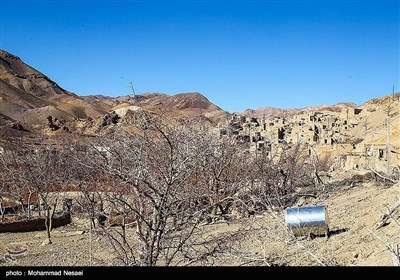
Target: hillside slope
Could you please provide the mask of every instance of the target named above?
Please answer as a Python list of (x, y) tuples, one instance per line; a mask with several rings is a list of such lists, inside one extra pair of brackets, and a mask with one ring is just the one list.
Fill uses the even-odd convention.
[(327, 105), (316, 106), (312, 105), (301, 108), (284, 109), (272, 107), (262, 107), (258, 109), (248, 109), (241, 113), (236, 114), (247, 116), (248, 117), (263, 118), (286, 117), (286, 118), (294, 116), (294, 115), (306, 112), (332, 111), (339, 111), (343, 108), (355, 108), (358, 106), (352, 102), (341, 102), (331, 106)]
[(30, 125), (37, 124), (45, 124), (49, 115), (60, 120), (71, 121), (78, 119), (97, 119), (114, 110), (119, 109), (126, 112), (132, 106), (139, 106), (148, 111), (159, 114), (171, 119), (188, 118), (203, 116), (213, 125), (220, 121), (224, 121), (228, 118), (229, 114), (210, 102), (207, 98), (199, 93), (182, 93), (170, 96), (162, 93), (146, 93), (141, 95), (131, 96), (111, 97), (99, 95), (81, 97), (62, 88), (55, 82), (45, 75), (22, 61), (19, 57), (0, 49), (0, 113), (16, 121)]
[(49, 114), (60, 119), (71, 120), (78, 118), (97, 117), (106, 112), (105, 109), (86, 102), (77, 95), (62, 88), (48, 77), (22, 61), (19, 57), (0, 49), (0, 113), (4, 114), (13, 119), (23, 123), (34, 124), (44, 123)]

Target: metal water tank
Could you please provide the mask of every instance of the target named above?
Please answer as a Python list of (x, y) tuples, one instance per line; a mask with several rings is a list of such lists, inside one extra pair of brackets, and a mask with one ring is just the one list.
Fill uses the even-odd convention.
[(322, 205), (317, 206), (307, 206), (303, 207), (287, 208), (285, 211), (285, 219), (287, 227), (292, 231), (295, 236), (300, 236), (313, 234), (314, 235), (328, 235), (329, 231), (328, 223), (329, 223), (328, 215), (326, 206)]

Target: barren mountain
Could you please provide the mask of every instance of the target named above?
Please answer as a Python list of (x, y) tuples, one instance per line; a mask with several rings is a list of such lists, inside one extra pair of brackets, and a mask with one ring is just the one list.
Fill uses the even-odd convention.
[(250, 117), (262, 118), (285, 117), (289, 117), (293, 116), (302, 112), (328, 111), (339, 111), (343, 108), (349, 107), (351, 108), (355, 108), (358, 106), (352, 102), (341, 102), (331, 106), (327, 105), (315, 106), (308, 106), (303, 108), (299, 108), (283, 109), (272, 107), (263, 107), (255, 110), (251, 109), (246, 110), (242, 113), (237, 113), (240, 115), (244, 115)]
[[(172, 96), (162, 93), (149, 93), (116, 97), (98, 95), (81, 97), (63, 89), (46, 76), (24, 63), (18, 57), (0, 50), (0, 177), (3, 181), (0, 224), (12, 224), (41, 221), (45, 210), (62, 208), (60, 200), (67, 197), (73, 202), (71, 209), (67, 207), (72, 221), (51, 231), (51, 238), (45, 231), (19, 232), (0, 232), (0, 266), (118, 266), (122, 264), (138, 264), (134, 251), (145, 247), (141, 241), (150, 235), (161, 236), (165, 246), (159, 251), (163, 258), (155, 261), (154, 265), (165, 265), (170, 252), (183, 253), (173, 265), (241, 266), (246, 265), (291, 266), (362, 266), (375, 265), (386, 266), (399, 263), (399, 212), (392, 206), (398, 203), (400, 167), (400, 93), (373, 99), (359, 106), (351, 102), (291, 109), (266, 107), (255, 110), (248, 109), (242, 115), (261, 118), (288, 117), (304, 112), (325, 112), (313, 116), (267, 122), (242, 121), (248, 126), (238, 126), (244, 118), (232, 118), (232, 136), (239, 140), (247, 139), (257, 146), (253, 154), (234, 149), (230, 142), (209, 141), (216, 135), (195, 132), (165, 131), (160, 138), (152, 139), (152, 129), (145, 125), (156, 116), (162, 116), (173, 125), (185, 117), (194, 120), (196, 125), (214, 127), (231, 116), (198, 92), (182, 93)], [(319, 206), (325, 206), (325, 234), (306, 233), (296, 237), (288, 227), (284, 207)], [(117, 127), (134, 128), (134, 124), (145, 132), (142, 137), (126, 138), (118, 144), (96, 136), (118, 131)], [(10, 193), (21, 206), (6, 211), (3, 202)], [(299, 137), (304, 133), (305, 149), (291, 141), (286, 142), (284, 132), (297, 136), (297, 143), (303, 143)], [(49, 199), (46, 203), (31, 200), (33, 190)], [(57, 147), (72, 142), (82, 142), (65, 149), (67, 153), (57, 153)], [(392, 164), (393, 174), (376, 173), (376, 167), (383, 166), (390, 170)], [(165, 216), (154, 230), (154, 213)], [(26, 188), (30, 199), (25, 206), (21, 195)], [(55, 162), (60, 156), (65, 156), (62, 163)], [(49, 153), (31, 152), (32, 148)], [(24, 143), (34, 144), (25, 150)], [(24, 221), (26, 212), (33, 215)], [(263, 146), (268, 153), (258, 152)], [(137, 230), (143, 226), (144, 236)], [(47, 154), (52, 161), (43, 160)], [(99, 222), (104, 215), (106, 223)], [(224, 128), (218, 127), (221, 136)], [(67, 135), (72, 130), (80, 132)]]
[(49, 98), (53, 99), (57, 96), (61, 98), (68, 96), (72, 96), (76, 97), (74, 94), (65, 90), (60, 87), (53, 81), (45, 75), (28, 65), (22, 62), (20, 58), (5, 51), (0, 51), (1, 70), (1, 78), (9, 84), (36, 97), (43, 98)]
[[(0, 126), (6, 126), (15, 131), (21, 131), (15, 121), (20, 123), (29, 130), (29, 125), (42, 125), (47, 124), (47, 118), (50, 114), (54, 119), (65, 120), (69, 129), (78, 129), (83, 126), (92, 126), (92, 131), (96, 131), (105, 118), (114, 111), (123, 120), (128, 112), (134, 112), (141, 108), (155, 114), (161, 115), (172, 121), (184, 118), (198, 119), (204, 124), (210, 127), (215, 127), (218, 122), (223, 122), (229, 118), (230, 114), (224, 111), (198, 92), (182, 93), (171, 96), (163, 93), (148, 93), (116, 97), (110, 97), (101, 95), (87, 96), (79, 96), (62, 88), (48, 77), (25, 63), (18, 57), (5, 51), (0, 50)], [(358, 108), (362, 109), (361, 122), (353, 131), (359, 135), (365, 135), (364, 142), (385, 142), (385, 121), (386, 115), (385, 110), (389, 101), (388, 97), (383, 97), (370, 100)], [(334, 105), (308, 106), (303, 108), (283, 109), (268, 107), (260, 108), (255, 110), (249, 109), (241, 114), (248, 116), (262, 118), (269, 118), (277, 116), (284, 117), (289, 117), (301, 112), (324, 111), (339, 111), (343, 108), (354, 108), (358, 106), (351, 102), (342, 102)], [(393, 138), (393, 144), (398, 147), (398, 109), (393, 109), (393, 116), (391, 133)], [(398, 105), (398, 100), (393, 103)]]
[(74, 94), (62, 88), (48, 77), (30, 66), (24, 63), (19, 57), (2, 50), (0, 50), (0, 113), (4, 114), (13, 119), (23, 123), (36, 124), (42, 123), (46, 121), (46, 116), (51, 115), (59, 119), (72, 120), (75, 118), (97, 117), (106, 112), (103, 109), (86, 102), (81, 98)]
[(142, 107), (148, 111), (163, 115), (169, 118), (174, 118), (178, 119), (184, 117), (203, 117), (215, 125), (218, 122), (225, 121), (229, 116), (229, 114), (209, 101), (208, 99), (198, 92), (192, 93), (182, 93), (171, 96), (161, 93), (147, 93), (135, 96), (131, 96), (119, 97), (115, 99), (118, 104), (112, 110), (120, 109), (124, 107), (128, 107), (133, 105)]
[(154, 113), (161, 114), (171, 119), (178, 119), (184, 117), (205, 117), (211, 125), (224, 120), (230, 115), (213, 104), (199, 93), (183, 93), (171, 96), (160, 93), (147, 93), (139, 95), (122, 96), (115, 98), (101, 95), (87, 96), (81, 97), (62, 88), (48, 77), (22, 61), (19, 57), (0, 49), (0, 114), (8, 117), (13, 120), (30, 125), (37, 124), (46, 124), (48, 116), (69, 122), (79, 119), (97, 119), (117, 109), (125, 114), (137, 106)]

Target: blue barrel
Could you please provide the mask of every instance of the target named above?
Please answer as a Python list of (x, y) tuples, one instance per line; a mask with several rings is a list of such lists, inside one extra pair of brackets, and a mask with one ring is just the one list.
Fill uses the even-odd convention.
[(300, 236), (313, 234), (318, 235), (329, 234), (328, 220), (328, 216), (326, 206), (321, 205), (319, 206), (311, 206), (291, 208), (287, 208), (285, 211), (285, 219), (288, 229), (292, 231), (295, 236)]

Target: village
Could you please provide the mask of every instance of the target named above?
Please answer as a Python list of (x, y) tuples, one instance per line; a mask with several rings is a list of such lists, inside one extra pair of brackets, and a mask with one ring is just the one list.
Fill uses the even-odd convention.
[(196, 1), (0, 1), (0, 276), (90, 276), (98, 269), (101, 275), (125, 275), (128, 267), (223, 267), (256, 267), (329, 266), (333, 267), (400, 266), (400, 105), (399, 46), (393, 39), (398, 38), (400, 1)]
[[(182, 170), (171, 169), (171, 179), (181, 175), (174, 185), (174, 195), (168, 196), (167, 207), (172, 210), (159, 224), (162, 229), (166, 225), (171, 228), (192, 226), (196, 231), (189, 231), (187, 248), (197, 248), (196, 239), (211, 231), (218, 238), (227, 235), (221, 251), (212, 253), (216, 261), (199, 256), (194, 265), (241, 265), (248, 262), (242, 254), (259, 256), (261, 245), (268, 244), (269, 263), (280, 265), (321, 265), (319, 258), (308, 258), (308, 251), (299, 249), (296, 244), (307, 245), (324, 258), (323, 265), (387, 265), (392, 263), (391, 253), (384, 248), (376, 250), (380, 240), (370, 236), (370, 228), (392, 241), (399, 233), (396, 224), (388, 222), (387, 207), (395, 211), (400, 203), (392, 206), (398, 190), (389, 186), (398, 184), (400, 157), (399, 109), (400, 94), (371, 100), (358, 107), (330, 107), (288, 115), (259, 118), (234, 114), (209, 131), (201, 127), (177, 127), (170, 123), (160, 129), (158, 119), (145, 119), (162, 137), (140, 137), (140, 133), (123, 134), (124, 129), (136, 126), (147, 132), (150, 126), (141, 126), (140, 118), (126, 119), (133, 115), (112, 113), (122, 120), (104, 124), (105, 117), (98, 118), (101, 131), (114, 131), (113, 133), (95, 136), (78, 131), (52, 130), (53, 122), (38, 124), (38, 134), (26, 134), (17, 141), (0, 140), (0, 173), (2, 196), (0, 200), (0, 241), (19, 238), (9, 246), (0, 247), (1, 265), (46, 265), (53, 264), (114, 266), (119, 265), (139, 265), (139, 261), (131, 264), (131, 258), (119, 258), (125, 251), (125, 247), (112, 247), (118, 243), (138, 247), (137, 231), (138, 225), (152, 231), (154, 227), (140, 222), (152, 219), (164, 194), (156, 190), (170, 186), (167, 178), (160, 175), (173, 164)], [(329, 216), (318, 234), (312, 237), (299, 230), (299, 236), (293, 238), (295, 231), (287, 225), (288, 209), (308, 208), (323, 209)], [(137, 200), (134, 191), (140, 182), (150, 199)], [(136, 217), (131, 210), (138, 205), (144, 205), (152, 210)], [(293, 163), (287, 160), (279, 161), (292, 152), (303, 159)], [(328, 169), (317, 170), (315, 166), (325, 158), (329, 159)], [(163, 260), (150, 261), (145, 265), (169, 265)], [(175, 263), (192, 264), (183, 255)], [(265, 265), (256, 258), (250, 265)], [(293, 251), (303, 255), (302, 259), (294, 258)], [(207, 240), (207, 246), (215, 241), (214, 237)], [(176, 204), (176, 197), (182, 197), (182, 203)], [(240, 254), (228, 248), (241, 249)], [(203, 247), (204, 254), (209, 254), (207, 247)], [(177, 159), (174, 152), (184, 155)]]
[(359, 134), (359, 132), (369, 133), (367, 119), (372, 110), (364, 110), (360, 108), (344, 107), (337, 110), (323, 110), (311, 112), (302, 112), (291, 117), (256, 118), (233, 114), (230, 120), (224, 125), (220, 125), (216, 130), (220, 137), (233, 137), (240, 142), (249, 143), (250, 152), (257, 153), (263, 151), (271, 158), (279, 154), (282, 149), (289, 149), (295, 145), (302, 144), (306, 146), (310, 156), (314, 155), (320, 158), (330, 157), (334, 160), (331, 170), (366, 170), (371, 169), (388, 174), (399, 172), (398, 167), (400, 163), (400, 146), (393, 142), (390, 146), (390, 131), (383, 135), (377, 136), (374, 132), (368, 137), (364, 134)]

